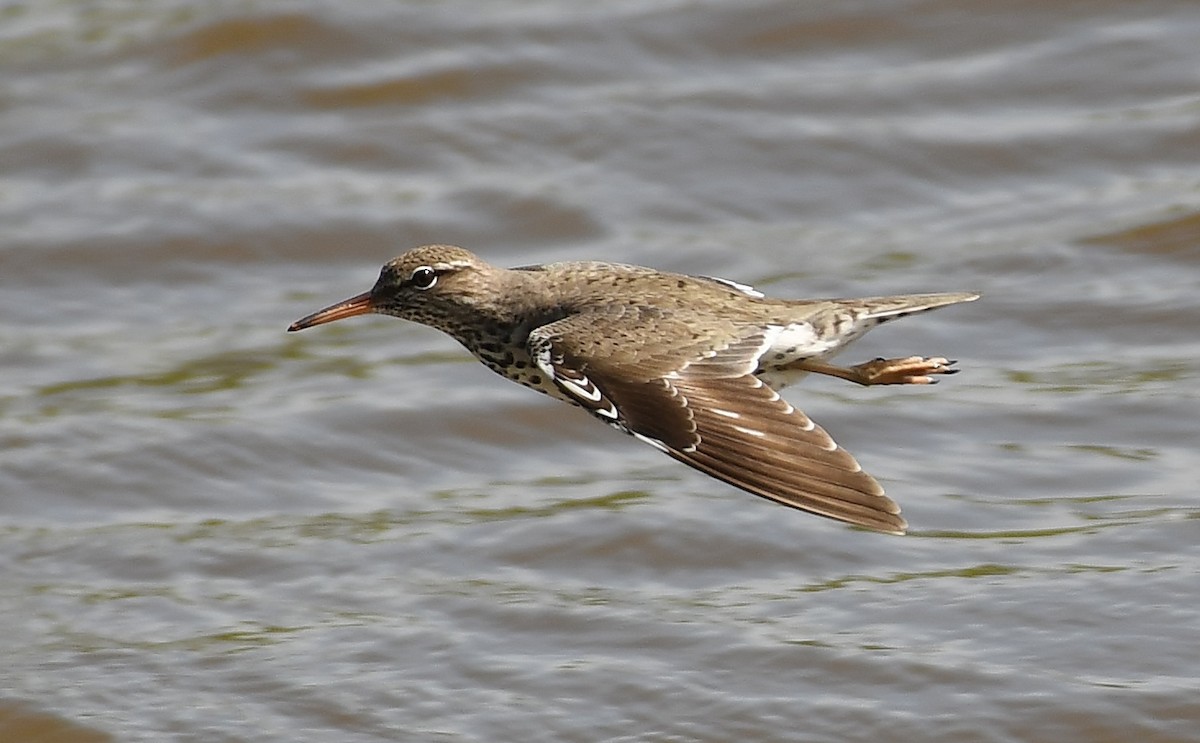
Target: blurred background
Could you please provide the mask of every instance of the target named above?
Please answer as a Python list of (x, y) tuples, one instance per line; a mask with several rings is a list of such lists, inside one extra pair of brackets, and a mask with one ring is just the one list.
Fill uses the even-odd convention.
[[(16, 741), (506, 741), (1197, 741), (1200, 514), (1195, 492), (1200, 411), (1200, 7), (1189, 1), (1042, 3), (712, 1), (164, 2), (0, 2), (0, 739)], [(964, 372), (931, 389), (862, 388), (815, 378), (787, 393), (883, 482), (913, 525), (908, 537), (879, 536), (781, 508), (701, 476), (576, 412), (494, 376), (438, 332), (379, 316), (287, 335), (291, 320), (369, 288), (384, 260), (423, 242), (459, 243), (498, 265), (596, 258), (732, 278), (785, 298), (979, 290), (985, 299), (878, 329), (843, 359), (915, 354), (957, 357)]]

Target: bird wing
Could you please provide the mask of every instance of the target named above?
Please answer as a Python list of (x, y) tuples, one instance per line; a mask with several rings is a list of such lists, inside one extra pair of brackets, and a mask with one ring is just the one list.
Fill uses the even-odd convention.
[[(668, 316), (637, 317), (639, 328), (660, 332), (629, 334), (631, 309), (613, 313), (574, 315), (533, 330), (529, 339), (530, 355), (563, 394), (605, 422), (640, 439), (693, 468), (756, 495), (799, 509), (883, 532), (903, 533), (907, 526), (896, 505), (870, 475), (820, 427), (753, 374), (768, 338), (755, 327), (730, 335), (728, 327), (707, 333)], [(680, 345), (655, 343), (660, 336), (686, 340)]]

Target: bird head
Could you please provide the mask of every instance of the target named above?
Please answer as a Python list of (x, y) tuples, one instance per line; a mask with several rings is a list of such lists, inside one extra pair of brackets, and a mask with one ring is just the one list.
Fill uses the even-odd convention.
[(417, 322), (445, 330), (454, 319), (457, 310), (486, 294), (489, 275), (496, 270), (468, 251), (458, 247), (445, 245), (427, 245), (413, 249), (385, 264), (374, 286), (371, 290), (320, 310), (293, 323), (287, 330), (296, 331), (350, 317), (372, 313), (385, 314)]

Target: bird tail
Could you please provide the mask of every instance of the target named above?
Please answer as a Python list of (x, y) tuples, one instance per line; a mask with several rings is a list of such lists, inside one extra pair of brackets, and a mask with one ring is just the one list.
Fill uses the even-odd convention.
[(942, 293), (864, 298), (854, 300), (866, 308), (866, 318), (882, 321), (894, 319), (955, 304), (979, 300), (980, 294), (972, 292), (962, 292), (960, 293)]

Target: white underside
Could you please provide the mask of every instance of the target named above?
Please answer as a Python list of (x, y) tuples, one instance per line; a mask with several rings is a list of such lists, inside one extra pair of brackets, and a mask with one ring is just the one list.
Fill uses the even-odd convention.
[(823, 357), (837, 351), (852, 339), (842, 336), (829, 339), (819, 339), (810, 323), (795, 323), (784, 326), (769, 325), (767, 329), (766, 359), (774, 359), (776, 354), (783, 354), (786, 358), (778, 363), (784, 363), (803, 358)]
[(779, 370), (770, 368), (808, 359), (826, 359), (839, 352), (865, 332), (869, 328), (853, 328), (850, 332), (828, 338), (820, 338), (809, 323), (795, 323), (784, 326), (778, 325), (768, 325), (764, 352), (760, 358), (760, 366), (755, 375), (773, 389), (780, 390), (803, 379), (809, 373), (801, 370)]

